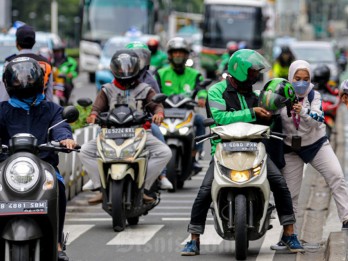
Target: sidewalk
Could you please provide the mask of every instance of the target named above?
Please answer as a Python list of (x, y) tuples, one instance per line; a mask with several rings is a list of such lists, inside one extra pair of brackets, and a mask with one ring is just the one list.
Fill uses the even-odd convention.
[[(335, 204), (331, 198), (330, 191), (322, 176), (309, 165), (305, 171), (299, 203), (299, 211), (297, 221), (299, 238), (304, 241), (304, 246), (306, 249), (306, 254), (297, 254), (296, 261), (312, 260), (330, 260), (335, 261), (342, 260), (348, 260), (348, 232), (341, 232), (341, 223), (338, 218)], [(348, 113), (346, 107), (341, 107), (338, 112), (336, 123), (336, 139), (332, 142), (332, 146), (336, 149), (336, 153), (346, 174), (346, 180), (348, 173), (348, 161), (345, 160), (346, 150), (345, 142), (348, 137), (348, 132), (346, 139), (345, 134), (345, 127), (348, 122)]]

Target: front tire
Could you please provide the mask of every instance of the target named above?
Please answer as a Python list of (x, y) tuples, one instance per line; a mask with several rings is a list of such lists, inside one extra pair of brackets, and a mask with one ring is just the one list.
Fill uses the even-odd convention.
[(247, 223), (247, 208), (246, 199), (245, 195), (241, 194), (240, 194), (236, 196), (235, 201), (235, 215), (234, 219), (235, 223), (235, 251), (236, 259), (239, 260), (244, 260), (247, 258), (248, 244)]
[(123, 180), (112, 181), (112, 220), (113, 228), (115, 232), (120, 232), (124, 230), (126, 226), (126, 216), (125, 203), (124, 205), (125, 199), (125, 195), (126, 191), (125, 188), (126, 186), (124, 178)]
[(29, 251), (29, 243), (27, 242), (13, 242), (11, 248), (11, 261), (28, 261), (30, 260)]
[(178, 156), (180, 156), (180, 153), (179, 155), (176, 147), (170, 147), (172, 154), (172, 156), (170, 160), (167, 165), (167, 173), (166, 175), (169, 180), (172, 184), (173, 185), (173, 189), (167, 190), (170, 192), (175, 192), (177, 189), (178, 173), (177, 175), (178, 163)]
[(137, 225), (139, 221), (139, 216), (137, 217), (127, 218), (127, 221), (129, 225), (134, 226), (132, 225)]

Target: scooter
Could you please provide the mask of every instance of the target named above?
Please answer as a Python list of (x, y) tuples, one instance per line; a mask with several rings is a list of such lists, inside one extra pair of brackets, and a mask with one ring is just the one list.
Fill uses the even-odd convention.
[[(194, 109), (198, 104), (193, 100), (194, 94), (191, 97), (181, 94), (169, 96), (165, 101), (165, 118), (160, 127), (161, 132), (165, 138), (167, 144), (170, 148), (172, 153), (172, 157), (167, 166), (167, 177), (173, 185), (173, 189), (168, 191), (173, 192), (184, 187), (184, 182), (192, 176), (192, 151), (194, 147), (194, 142), (195, 132), (194, 123), (195, 113)], [(200, 83), (200, 89), (203, 89), (211, 83), (210, 78)]]
[(338, 95), (335, 95), (337, 96), (331, 94), (325, 93), (326, 94), (322, 94), (322, 106), (324, 113), (324, 121), (326, 125), (326, 133), (329, 139), (330, 139), (332, 133), (335, 126), (335, 122), (338, 106), (339, 108), (340, 100)]
[[(46, 144), (37, 144), (37, 140), (33, 135), (26, 133), (15, 134), (10, 140), (9, 146), (1, 145), (1, 149), (0, 153), (3, 157), (5, 154), (9, 157), (0, 164), (0, 208), (0, 260), (9, 261), (57, 261), (58, 227), (58, 187), (55, 169), (49, 164), (38, 157), (39, 151), (51, 151), (68, 153), (72, 151), (78, 151), (78, 149), (68, 149), (48, 140)], [(78, 117), (78, 111), (72, 106), (64, 108), (63, 115), (64, 120), (49, 128), (48, 133), (54, 128), (65, 121), (69, 123), (75, 121)]]
[[(264, 138), (280, 138), (270, 133), (270, 128), (267, 126), (239, 122), (223, 126), (211, 127), (211, 133), (196, 138), (196, 142), (203, 142), (204, 140), (218, 138), (223, 141), (217, 145), (214, 157), (214, 180), (212, 184), (212, 205), (211, 209), (214, 219), (215, 228), (217, 232), (223, 239), (230, 240), (235, 240), (235, 255), (237, 260), (246, 260), (248, 252), (249, 241), (259, 239), (271, 228), (270, 223), (271, 213), (275, 207), (269, 203), (270, 193), (270, 188), (267, 176), (267, 155), (264, 144), (260, 141)], [(204, 122), (207, 126), (214, 124), (213, 119), (208, 119)]]
[[(99, 156), (98, 161), (98, 165), (101, 181), (101, 189), (103, 196), (102, 208), (112, 217), (112, 224), (114, 231), (119, 232), (125, 229), (127, 220), (129, 225), (138, 225), (140, 215), (146, 215), (149, 211), (160, 203), (160, 194), (155, 187), (153, 192), (156, 194), (156, 202), (147, 204), (143, 202), (144, 187), (149, 154), (145, 147), (145, 142), (148, 135), (142, 125), (151, 118), (146, 111), (142, 113), (134, 111), (127, 103), (119, 103), (111, 111), (100, 114), (97, 119), (97, 123), (102, 127), (101, 131), (97, 138), (97, 145)], [(166, 96), (162, 94), (158, 94), (151, 100), (156, 103), (163, 102)]]

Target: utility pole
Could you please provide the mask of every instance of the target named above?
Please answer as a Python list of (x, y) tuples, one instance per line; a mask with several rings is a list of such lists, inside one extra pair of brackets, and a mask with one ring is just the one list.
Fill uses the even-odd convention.
[(57, 0), (52, 0), (51, 5), (51, 32), (57, 34), (58, 34), (58, 5), (56, 1)]

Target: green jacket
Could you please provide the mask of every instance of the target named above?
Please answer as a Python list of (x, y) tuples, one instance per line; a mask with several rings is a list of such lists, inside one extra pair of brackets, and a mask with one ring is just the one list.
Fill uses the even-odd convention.
[[(228, 80), (224, 80), (217, 83), (210, 87), (208, 91), (208, 116), (213, 118), (217, 125), (225, 125), (237, 122), (246, 122), (250, 123), (258, 121), (257, 120), (253, 107), (258, 107), (258, 98), (257, 94), (253, 92), (252, 94), (248, 95), (243, 95), (237, 92), (227, 81)], [(211, 154), (214, 155), (217, 143), (221, 142), (220, 138), (215, 140), (211, 140), (212, 149), (211, 150)]]
[(221, 61), (218, 67), (218, 73), (221, 74), (227, 69), (229, 60), (230, 59), (230, 55), (228, 53), (224, 53), (221, 57)]
[(283, 78), (287, 79), (288, 78), (289, 66), (282, 66), (279, 62), (275, 62), (272, 69), (273, 73), (273, 77), (278, 78)]
[(167, 58), (167, 54), (162, 51), (158, 50), (156, 53), (151, 55), (150, 65), (158, 69), (163, 67), (168, 64)]
[(78, 74), (77, 69), (77, 62), (74, 58), (70, 57), (66, 57), (66, 60), (58, 66), (59, 72), (60, 73), (62, 73), (66, 75), (70, 73), (72, 74), (73, 78), (77, 77)]
[[(161, 69), (157, 72), (155, 76), (161, 90), (161, 92), (168, 96), (175, 94), (191, 94), (196, 88), (198, 83), (203, 80), (203, 78), (199, 71), (189, 67), (186, 67), (183, 74), (177, 74), (172, 67), (166, 67)], [(200, 90), (197, 95), (200, 98), (204, 98), (204, 91), (206, 94), (206, 90)]]

